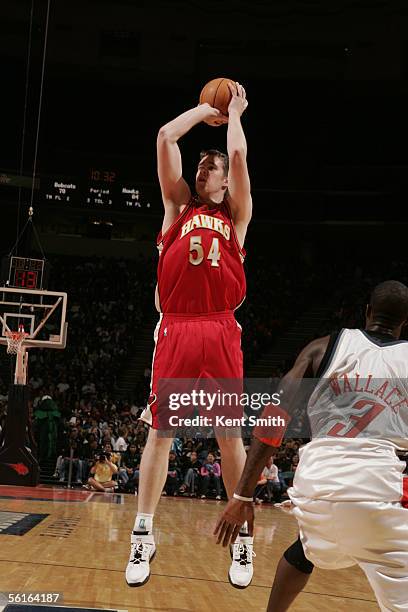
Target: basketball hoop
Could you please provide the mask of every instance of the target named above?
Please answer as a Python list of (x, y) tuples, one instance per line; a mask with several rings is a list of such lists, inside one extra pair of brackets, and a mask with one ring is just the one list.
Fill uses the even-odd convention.
[(5, 331), (5, 336), (7, 340), (7, 354), (17, 354), (22, 352), (21, 348), (23, 342), (25, 338), (29, 336), (29, 334), (23, 331)]

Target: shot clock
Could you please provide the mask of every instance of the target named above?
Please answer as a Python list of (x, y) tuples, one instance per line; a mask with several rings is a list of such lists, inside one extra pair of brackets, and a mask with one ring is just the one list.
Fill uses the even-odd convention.
[(43, 259), (38, 259), (13, 256), (9, 257), (5, 257), (2, 262), (2, 272), (1, 277), (2, 285), (14, 288), (18, 288), (34, 290), (41, 289), (46, 289), (48, 278), (49, 267), (47, 262)]

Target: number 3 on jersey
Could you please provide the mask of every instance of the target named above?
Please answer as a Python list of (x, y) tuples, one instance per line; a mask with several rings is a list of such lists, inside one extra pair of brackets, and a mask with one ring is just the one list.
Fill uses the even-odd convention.
[[(204, 251), (201, 242), (201, 236), (191, 236), (190, 239), (189, 258), (189, 262), (193, 265), (197, 265), (201, 264), (204, 258)], [(207, 259), (211, 260), (211, 267), (220, 267), (218, 262), (221, 257), (221, 254), (219, 248), (219, 238), (214, 237), (209, 251), (207, 257)]]

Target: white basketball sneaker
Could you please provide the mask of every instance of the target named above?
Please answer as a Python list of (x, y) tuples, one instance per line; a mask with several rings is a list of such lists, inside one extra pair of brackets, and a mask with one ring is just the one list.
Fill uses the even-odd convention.
[(156, 548), (153, 534), (138, 534), (137, 532), (133, 532), (131, 536), (131, 550), (129, 560), (126, 569), (126, 580), (128, 585), (132, 587), (136, 587), (144, 585), (150, 579), (150, 562), (153, 558), (156, 552)]
[(253, 564), (252, 559), (256, 556), (253, 550), (253, 537), (249, 536), (238, 536), (237, 540), (231, 547), (231, 552), (232, 562), (229, 571), (228, 578), (231, 585), (239, 589), (243, 589), (249, 586), (252, 580), (253, 574)]

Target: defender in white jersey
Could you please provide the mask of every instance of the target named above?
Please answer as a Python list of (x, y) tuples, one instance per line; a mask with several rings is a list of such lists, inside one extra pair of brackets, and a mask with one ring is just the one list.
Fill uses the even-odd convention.
[[(313, 341), (300, 354), (293, 368), (281, 382), (284, 390), (290, 383), (292, 399), (300, 378), (311, 374), (319, 378), (307, 406), (313, 440), (301, 449), (300, 458), (293, 485), (289, 492), (294, 514), (298, 521), (301, 541), (289, 547), (279, 564), (268, 607), (270, 611), (286, 610), (307, 581), (314, 564), (325, 569), (338, 569), (358, 564), (366, 574), (382, 610), (408, 610), (408, 479), (403, 474), (406, 464), (398, 458), (397, 451), (408, 450), (408, 342), (399, 340), (402, 329), (408, 319), (408, 288), (397, 281), (387, 281), (374, 288), (367, 310), (365, 331), (344, 329), (337, 335)], [(271, 444), (276, 443), (276, 431), (269, 440), (256, 432), (236, 494), (242, 498), (251, 496), (260, 468), (271, 453)], [(226, 545), (244, 519), (253, 526), (253, 505), (241, 499), (231, 499), (217, 525), (218, 541)], [(293, 409), (290, 396), (285, 408), (290, 414)]]

